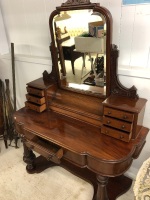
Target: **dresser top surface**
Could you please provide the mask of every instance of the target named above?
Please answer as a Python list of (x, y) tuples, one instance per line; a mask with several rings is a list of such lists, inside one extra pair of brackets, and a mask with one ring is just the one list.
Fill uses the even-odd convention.
[(90, 125), (86, 123), (80, 122), (74, 119), (68, 118), (50, 111), (45, 111), (42, 113), (35, 113), (34, 111), (24, 108), (23, 108), (18, 111), (14, 115), (16, 123), (22, 125), (24, 129), (30, 131), (35, 134), (53, 143), (58, 145), (63, 148), (80, 155), (87, 155), (104, 161), (111, 162), (121, 162), (128, 159), (130, 157), (132, 157), (135, 151), (136, 147), (142, 143), (145, 139), (149, 129), (143, 127), (137, 139), (132, 140), (128, 143), (115, 139), (105, 135), (101, 134), (101, 129)]

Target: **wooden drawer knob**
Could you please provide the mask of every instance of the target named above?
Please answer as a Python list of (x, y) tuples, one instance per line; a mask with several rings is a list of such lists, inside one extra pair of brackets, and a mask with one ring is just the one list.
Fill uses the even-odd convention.
[(108, 111), (108, 115), (112, 114), (110, 113), (112, 112)]
[(108, 120), (107, 123), (108, 124), (110, 124), (112, 122)]
[(121, 128), (124, 129), (125, 129), (125, 125), (122, 125)]
[(120, 135), (120, 139), (123, 139), (125, 137), (122, 135)]
[(127, 119), (128, 118), (125, 114), (123, 117), (123, 119)]

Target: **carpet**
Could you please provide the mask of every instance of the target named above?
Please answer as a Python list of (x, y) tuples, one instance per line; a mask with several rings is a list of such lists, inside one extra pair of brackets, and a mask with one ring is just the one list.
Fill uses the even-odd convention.
[[(19, 143), (19, 150), (12, 147), (5, 149), (3, 141), (0, 141), (0, 147), (1, 151), (0, 154), (0, 200), (59, 200), (92, 200), (93, 194), (93, 188), (90, 184), (83, 180), (77, 177), (64, 169), (58, 166), (53, 167), (49, 168), (42, 172), (38, 174), (28, 174), (26, 171), (26, 165), (23, 161), (22, 156), (23, 158), (23, 148), (22, 143)], [(116, 199), (118, 200), (134, 200), (133, 189), (131, 188), (127, 193)]]
[(17, 149), (10, 147), (6, 150), (1, 140), (0, 165), (0, 200), (31, 200), (29, 199), (36, 200), (91, 200), (93, 195), (93, 188), (90, 184), (79, 178), (62, 168), (58, 166), (52, 167), (38, 174), (28, 174), (26, 171), (26, 164), (22, 161), (23, 152), (23, 148), (21, 143), (19, 149)]

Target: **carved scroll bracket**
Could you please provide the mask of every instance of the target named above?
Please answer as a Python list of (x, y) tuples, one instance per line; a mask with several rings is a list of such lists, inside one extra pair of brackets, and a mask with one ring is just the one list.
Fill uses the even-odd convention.
[(111, 54), (111, 67), (110, 71), (111, 75), (110, 73), (111, 79), (111, 94), (114, 95), (122, 96), (136, 99), (139, 98), (137, 94), (137, 90), (135, 86), (130, 87), (132, 88), (127, 88), (123, 86), (120, 82), (118, 78), (117, 72), (118, 62), (118, 58), (119, 52), (116, 45), (112, 45)]
[(50, 50), (52, 53), (51, 52), (52, 58), (52, 64), (53, 62), (52, 66), (52, 70), (49, 74), (46, 70), (43, 72), (43, 80), (45, 84), (48, 84), (52, 82), (55, 83), (57, 83), (57, 78), (56, 80), (57, 74), (56, 67), (54, 66), (57, 66), (58, 61), (55, 56), (56, 54), (57, 56), (57, 50), (54, 46), (54, 45), (51, 44), (50, 46)]

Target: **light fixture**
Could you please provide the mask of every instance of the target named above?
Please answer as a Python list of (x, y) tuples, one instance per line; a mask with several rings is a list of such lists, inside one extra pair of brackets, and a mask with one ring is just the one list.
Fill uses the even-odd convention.
[(64, 19), (68, 19), (72, 17), (68, 14), (67, 13), (65, 10), (63, 14), (62, 15), (63, 20)]
[(61, 21), (61, 17), (59, 13), (55, 18), (55, 22), (60, 21)]
[(105, 24), (106, 22), (105, 17), (101, 14), (98, 12), (94, 12), (90, 15), (95, 15), (101, 17), (102, 20)]
[(63, 14), (61, 14), (57, 15), (55, 19), (55, 22), (69, 19), (70, 18), (72, 17), (68, 14), (67, 13), (65, 10)]

